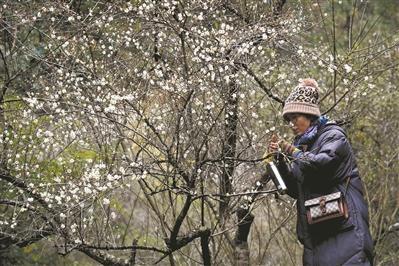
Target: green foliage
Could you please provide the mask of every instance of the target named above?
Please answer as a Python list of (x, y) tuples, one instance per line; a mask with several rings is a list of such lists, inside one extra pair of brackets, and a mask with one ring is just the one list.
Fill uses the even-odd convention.
[(99, 265), (91, 260), (75, 254), (65, 257), (57, 255), (54, 249), (47, 243), (39, 242), (40, 243), (32, 244), (23, 248), (19, 248), (14, 246), (6, 250), (0, 251), (0, 261), (2, 266), (16, 266), (14, 265), (23, 266), (65, 266), (69, 265), (84, 266), (90, 266)]

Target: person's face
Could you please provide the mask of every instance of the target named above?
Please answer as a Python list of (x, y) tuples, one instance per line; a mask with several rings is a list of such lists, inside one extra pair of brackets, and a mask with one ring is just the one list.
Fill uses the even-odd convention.
[(288, 114), (287, 117), (288, 117), (290, 126), (293, 131), (295, 135), (299, 135), (304, 134), (311, 124), (311, 120), (307, 117), (301, 114)]

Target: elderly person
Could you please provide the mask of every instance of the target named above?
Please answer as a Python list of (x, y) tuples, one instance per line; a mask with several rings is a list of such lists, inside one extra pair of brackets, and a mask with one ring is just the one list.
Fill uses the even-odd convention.
[[(363, 185), (359, 173), (351, 146), (343, 129), (334, 122), (320, 115), (318, 104), (318, 86), (316, 81), (312, 79), (304, 79), (294, 89), (287, 99), (283, 111), (283, 117), (290, 125), (295, 135), (294, 142), (290, 144), (283, 140), (269, 143), (269, 152), (274, 152), (280, 149), (291, 159), (289, 164), (281, 160), (278, 166), (287, 185), (289, 195), (297, 200), (297, 237), (304, 246), (303, 259), (303, 265), (318, 265), (322, 266), (331, 265), (372, 265), (373, 242), (369, 231), (368, 210), (364, 197)], [(309, 224), (306, 214), (305, 201), (314, 198), (339, 191), (344, 195), (349, 215), (347, 218), (331, 222), (327, 221), (316, 224)]]

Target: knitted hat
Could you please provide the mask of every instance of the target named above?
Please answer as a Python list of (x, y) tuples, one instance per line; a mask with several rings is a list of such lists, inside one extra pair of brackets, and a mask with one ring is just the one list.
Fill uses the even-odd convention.
[(308, 114), (318, 117), (321, 115), (318, 104), (318, 97), (319, 99), (318, 90), (318, 86), (317, 82), (313, 79), (308, 78), (301, 80), (298, 86), (294, 88), (294, 89), (288, 97), (285, 102), (283, 110), (283, 117), (288, 121), (287, 115), (291, 113), (295, 113)]

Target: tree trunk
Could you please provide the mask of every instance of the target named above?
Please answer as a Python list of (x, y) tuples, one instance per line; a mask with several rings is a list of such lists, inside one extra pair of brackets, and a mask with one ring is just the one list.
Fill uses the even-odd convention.
[[(234, 159), (236, 152), (237, 131), (238, 117), (238, 85), (233, 79), (229, 84), (228, 91), (226, 97), (225, 120), (225, 129), (223, 149), (222, 153), (223, 155), (223, 173), (221, 177), (220, 184), (220, 194), (224, 195), (232, 192), (232, 184), (231, 180), (234, 172), (235, 167), (235, 163)], [(220, 219), (224, 219), (229, 202), (229, 198), (221, 197), (221, 201), (219, 207)]]
[(238, 229), (236, 233), (234, 242), (235, 244), (235, 265), (237, 266), (250, 265), (250, 253), (248, 247), (248, 237), (252, 223), (255, 217), (250, 213), (249, 209), (242, 209), (237, 210), (237, 217), (239, 222), (238, 225)]

